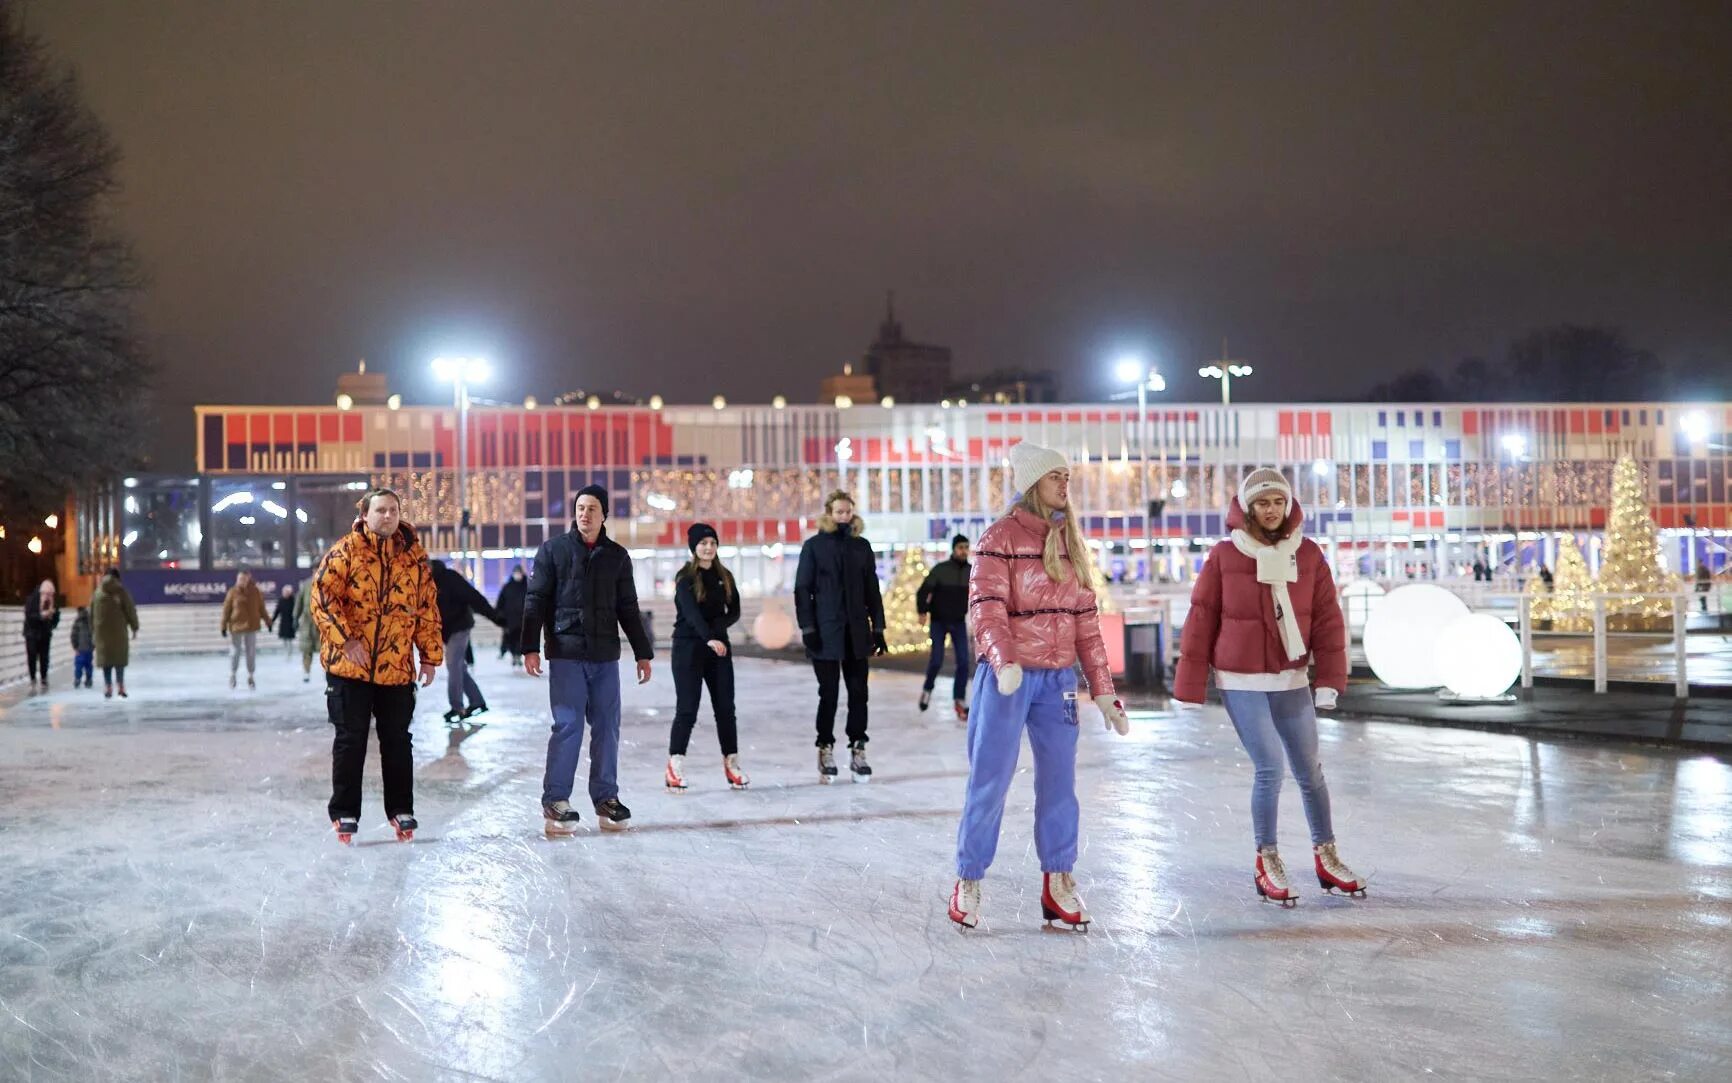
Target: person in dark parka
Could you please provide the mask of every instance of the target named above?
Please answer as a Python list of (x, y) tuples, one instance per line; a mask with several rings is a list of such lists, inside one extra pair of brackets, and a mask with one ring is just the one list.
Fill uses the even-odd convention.
[(845, 681), (848, 693), (846, 734), (851, 752), (851, 772), (856, 782), (868, 781), (872, 773), (864, 752), (868, 738), (867, 685), (869, 656), (886, 653), (884, 610), (872, 547), (863, 536), (864, 523), (854, 515), (854, 502), (848, 493), (838, 490), (828, 496), (817, 534), (806, 540), (801, 550), (795, 584), (796, 618), (820, 688), (816, 723), (820, 781), (827, 784), (837, 777), (833, 748), (839, 685)]
[(431, 560), (430, 564), (437, 593), (445, 651), (444, 660), (448, 675), (447, 686), (449, 709), (443, 717), (448, 725), (487, 711), (487, 704), (469, 668), (471, 656), (468, 650), (476, 613), (503, 626), (503, 620), (485, 597), (466, 577), (440, 560)]
[(503, 623), (499, 655), (502, 659), (508, 652), (512, 657), (513, 666), (521, 666), (523, 652), (523, 615), (528, 583), (525, 571), (521, 565), (517, 565), (513, 569), (510, 577), (501, 588), (493, 604)]
[(928, 618), (931, 651), (919, 707), (923, 711), (928, 708), (933, 690), (944, 661), (946, 637), (953, 643), (956, 665), (953, 686), (953, 706), (959, 722), (968, 720), (967, 692), (973, 664), (967, 621), (970, 563), (970, 543), (966, 536), (959, 534), (952, 539), (952, 557), (933, 568), (917, 591), (916, 602), (917, 614)]
[(54, 585), (51, 581), (44, 580), (36, 591), (25, 599), (23, 629), (31, 687), (37, 688), (39, 672), (41, 688), (47, 689), (51, 647), (53, 633), (60, 620), (60, 610)]

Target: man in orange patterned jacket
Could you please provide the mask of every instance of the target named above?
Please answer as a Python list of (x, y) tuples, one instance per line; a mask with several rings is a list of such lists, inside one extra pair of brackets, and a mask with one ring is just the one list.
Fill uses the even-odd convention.
[(415, 704), (417, 665), (413, 654), (418, 649), (420, 684), (430, 685), (444, 656), (436, 589), (427, 556), (412, 527), (401, 521), (400, 500), (392, 490), (379, 488), (368, 491), (357, 506), (362, 518), (325, 554), (314, 577), (312, 609), (327, 677), (327, 698), (336, 733), (333, 744), (333, 793), (328, 810), (340, 842), (349, 843), (358, 828), (369, 722), (377, 721), (386, 814), (401, 840), (408, 841), (414, 831), (411, 721)]

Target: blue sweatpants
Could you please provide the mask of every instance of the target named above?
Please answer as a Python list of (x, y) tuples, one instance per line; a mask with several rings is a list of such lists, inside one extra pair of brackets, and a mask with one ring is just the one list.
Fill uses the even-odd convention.
[(1023, 730), (1027, 729), (1035, 767), (1035, 844), (1043, 873), (1072, 872), (1078, 850), (1079, 806), (1075, 791), (1075, 767), (1078, 732), (1075, 670), (1026, 669), (1019, 689), (1008, 697), (999, 692), (992, 666), (978, 665), (973, 686), (973, 703), (967, 733), (970, 771), (957, 845), (957, 872), (960, 879), (982, 879), (995, 856), (1007, 793), (1017, 766)]
[(570, 799), (587, 723), (591, 733), (589, 791), (592, 804), (618, 797), (617, 775), (621, 709), (619, 662), (594, 663), (552, 658), (547, 661), (553, 721), (543, 786), (543, 804)]

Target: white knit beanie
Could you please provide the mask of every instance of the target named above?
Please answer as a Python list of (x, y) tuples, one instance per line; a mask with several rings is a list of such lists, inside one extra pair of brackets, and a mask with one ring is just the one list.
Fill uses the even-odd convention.
[(1049, 472), (1060, 469), (1067, 470), (1071, 467), (1067, 459), (1057, 451), (1024, 441), (1015, 445), (1010, 449), (1009, 458), (1014, 484), (1018, 494), (1024, 493)]
[(1291, 488), (1280, 471), (1270, 468), (1260, 468), (1253, 471), (1242, 480), (1238, 493), (1239, 504), (1247, 513), (1259, 495), (1274, 491), (1278, 491), (1292, 501)]

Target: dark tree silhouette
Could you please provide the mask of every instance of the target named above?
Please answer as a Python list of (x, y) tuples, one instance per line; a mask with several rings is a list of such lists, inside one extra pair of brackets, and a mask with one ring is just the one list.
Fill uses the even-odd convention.
[(1366, 396), (1371, 401), (1608, 401), (1656, 399), (1667, 392), (1666, 372), (1650, 352), (1631, 346), (1620, 329), (1566, 324), (1529, 332), (1511, 343), (1501, 364), (1474, 357), (1463, 360), (1448, 375), (1429, 369), (1414, 369), (1374, 386)]

